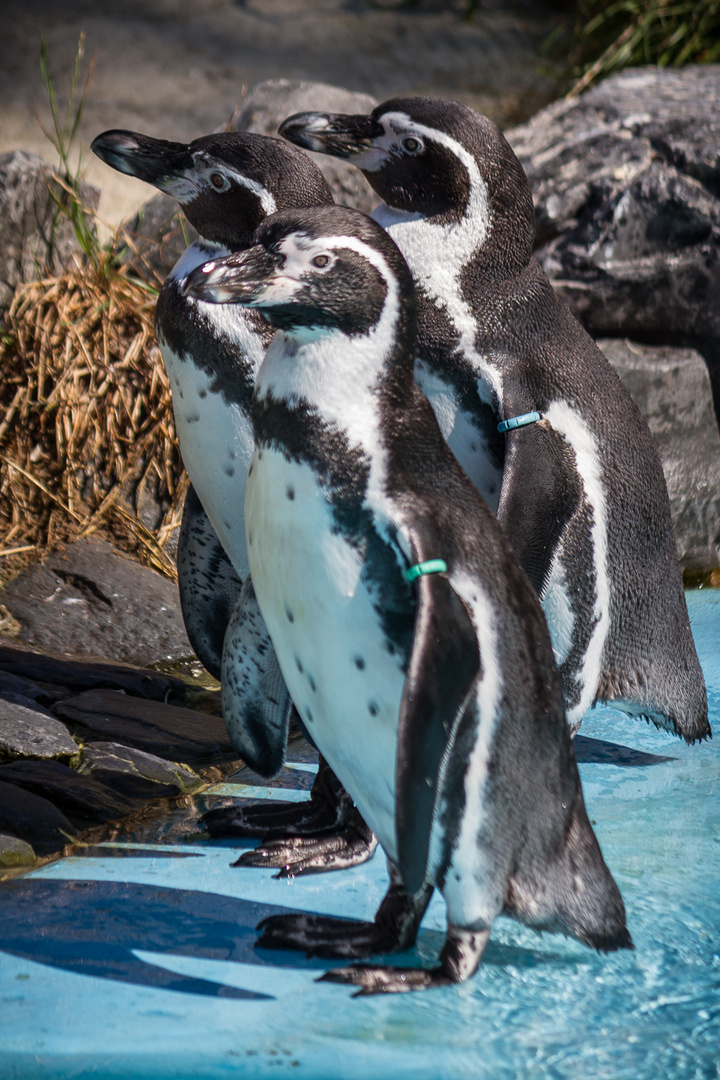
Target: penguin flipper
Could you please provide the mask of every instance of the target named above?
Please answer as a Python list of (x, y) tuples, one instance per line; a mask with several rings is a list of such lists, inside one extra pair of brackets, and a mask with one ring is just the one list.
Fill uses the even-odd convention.
[(221, 675), (222, 652), (225, 633), (242, 587), (242, 582), (226, 553), (192, 485), (190, 485), (185, 499), (177, 552), (178, 583), (182, 615), (189, 641), (200, 661), (213, 677), (219, 680)]
[(545, 419), (530, 425), (507, 433), (504, 471), (497, 516), (523, 568), (538, 595), (542, 595), (551, 567), (554, 554), (565, 527), (580, 503), (582, 490), (575, 471), (572, 453)]
[(464, 713), (481, 667), (476, 631), (467, 608), (446, 577), (434, 573), (417, 578), (417, 609), (413, 644), (401, 702), (398, 730), (396, 776), (396, 821), (399, 869), (406, 889), (412, 894), (421, 888), (426, 878), (430, 836), (441, 777), (441, 766), (453, 741), (458, 720)]
[(272, 777), (283, 767), (292, 703), (266, 625), (259, 608), (251, 580), (248, 575), (243, 585), (225, 634), (221, 670), (221, 700), (224, 719), (231, 742), (248, 764), (263, 777)]

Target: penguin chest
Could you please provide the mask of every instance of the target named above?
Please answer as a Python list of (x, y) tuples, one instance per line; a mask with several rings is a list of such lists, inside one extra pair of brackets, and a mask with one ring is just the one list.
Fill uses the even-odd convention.
[(178, 357), (165, 343), (161, 349), (171, 384), (176, 431), (184, 465), (200, 500), (224, 548), (240, 576), (247, 574), (247, 559), (243, 515), (247, 471), (254, 444), (251, 419), (239, 405), (227, 402), (222, 394), (212, 390), (212, 378), (188, 357)]
[(404, 679), (401, 658), (389, 644), (363, 575), (363, 557), (338, 528), (328, 498), (311, 466), (289, 461), (280, 452), (264, 447), (255, 453), (246, 496), (246, 522), (250, 568), (258, 601), (269, 630), (290, 694), (312, 737), (391, 857), (395, 857), (395, 769), (397, 722)]

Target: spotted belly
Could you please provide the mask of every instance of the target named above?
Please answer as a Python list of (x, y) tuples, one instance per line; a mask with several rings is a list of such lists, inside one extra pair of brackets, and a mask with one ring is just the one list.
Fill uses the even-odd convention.
[(211, 378), (190, 360), (178, 357), (166, 346), (162, 347), (163, 358), (170, 378), (177, 435), (183, 461), (200, 501), (237, 573), (243, 578), (247, 573), (248, 565), (244, 523), (244, 506), (247, 472), (254, 445), (251, 418), (237, 405), (227, 403), (220, 394), (211, 390)]
[(362, 558), (337, 529), (324, 491), (310, 466), (287, 461), (281, 453), (265, 447), (254, 455), (245, 504), (250, 568), (259, 604), (269, 629), (288, 689), (307, 729), (392, 859), (396, 854), (395, 821), (395, 770), (397, 723), (404, 678), (400, 656), (392, 653), (362, 576)]

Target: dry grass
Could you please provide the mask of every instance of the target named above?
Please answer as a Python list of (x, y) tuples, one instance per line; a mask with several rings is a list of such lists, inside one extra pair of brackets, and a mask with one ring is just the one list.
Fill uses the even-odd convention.
[[(176, 441), (168, 380), (153, 335), (156, 292), (121, 270), (113, 269), (107, 256), (60, 276), (34, 282), (18, 289), (6, 318), (0, 351), (0, 567), (4, 576), (67, 541), (99, 532), (122, 549), (176, 580), (176, 569), (166, 547), (180, 520), (186, 485)], [(150, 521), (143, 511), (144, 492), (153, 491), (161, 520)]]

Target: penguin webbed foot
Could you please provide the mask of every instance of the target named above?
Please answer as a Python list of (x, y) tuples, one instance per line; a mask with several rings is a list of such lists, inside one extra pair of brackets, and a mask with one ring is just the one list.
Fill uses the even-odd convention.
[(389, 993), (402, 993), (420, 990), (445, 987), (464, 982), (474, 974), (478, 967), (489, 937), (490, 930), (469, 931), (458, 927), (449, 927), (447, 936), (438, 966), (431, 969), (394, 967), (389, 965), (354, 965), (346, 968), (329, 970), (316, 980), (360, 987), (353, 997)]
[(283, 916), (272, 916), (259, 923), (257, 928), (261, 933), (256, 942), (256, 947), (280, 950), (290, 949), (304, 952), (308, 958), (344, 958), (353, 959), (378, 954), (392, 953), (398, 950), (398, 939), (390, 927), (380, 926), (375, 922), (352, 921), (324, 916), (299, 914)]
[(384, 955), (408, 949), (414, 944), (419, 926), (433, 891), (432, 886), (426, 884), (416, 895), (411, 895), (397, 881), (391, 867), (391, 884), (372, 922), (368, 921), (354, 921), (318, 915), (302, 914), (272, 916), (259, 923), (257, 928), (261, 933), (255, 947), (304, 951), (308, 957), (352, 959), (374, 955)]
[(208, 811), (199, 820), (212, 837), (259, 838), (265, 841), (294, 836), (299, 837), (327, 832), (337, 825), (337, 815), (329, 807), (317, 805), (314, 801), (291, 804), (279, 801), (243, 806), (227, 806)]
[(349, 823), (345, 828), (308, 836), (290, 834), (283, 836), (267, 834), (259, 847), (242, 855), (233, 865), (243, 867), (262, 867), (279, 869), (276, 877), (284, 878), (297, 876), (301, 874), (327, 872), (359, 865), (371, 858), (377, 847), (377, 840), (358, 812), (354, 811)]

